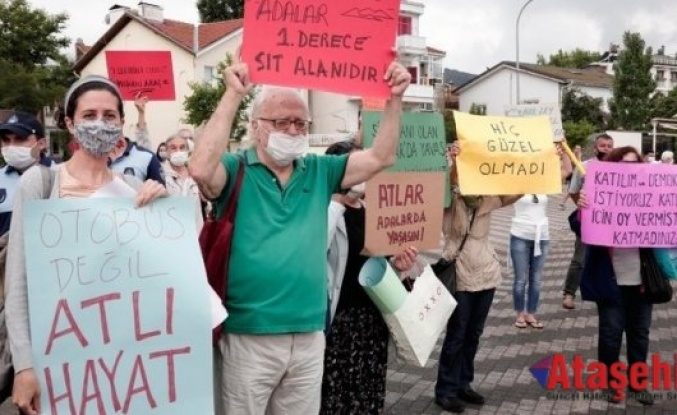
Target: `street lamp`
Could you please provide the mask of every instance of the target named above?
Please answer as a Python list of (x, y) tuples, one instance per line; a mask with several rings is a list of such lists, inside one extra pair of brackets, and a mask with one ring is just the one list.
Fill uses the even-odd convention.
[(520, 104), (520, 89), (519, 76), (520, 69), (519, 46), (519, 25), (521, 17), (523, 13), (526, 8), (533, 0), (527, 0), (521, 8), (518, 15), (516, 22), (516, 73), (516, 104)]

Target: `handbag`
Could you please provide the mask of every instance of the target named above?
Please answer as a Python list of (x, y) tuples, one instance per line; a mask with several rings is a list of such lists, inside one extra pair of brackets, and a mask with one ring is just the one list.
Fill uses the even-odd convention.
[(650, 248), (640, 248), (641, 275), (643, 294), (648, 303), (655, 304), (660, 304), (669, 302), (673, 296), (673, 289), (668, 280), (663, 274), (659, 265)]
[(397, 356), (408, 362), (424, 367), (436, 345), (440, 336), (447, 326), (448, 321), (458, 303), (443, 287), (442, 283), (434, 274), (429, 266), (425, 267), (423, 273), (418, 276), (411, 292), (406, 291), (393, 269), (384, 258), (372, 257), (364, 264), (358, 279), (367, 294), (381, 313), (395, 343)]
[(471, 220), (468, 228), (456, 252), (452, 258), (448, 260), (444, 258), (440, 259), (437, 263), (431, 265), (432, 270), (437, 277), (443, 284), (451, 294), (455, 294), (457, 286), (456, 281), (456, 262), (468, 238), (475, 220), (476, 214), (476, 210), (473, 210)]
[[(234, 225), (238, 199), (242, 184), (244, 173), (244, 161), (240, 160), (235, 184), (222, 216), (219, 220), (212, 218), (205, 222), (199, 236), (199, 242), (209, 284), (224, 303), (227, 296), (227, 289), (229, 262)], [(213, 340), (215, 346), (218, 342), (222, 333), (222, 324), (213, 329)]]
[(572, 232), (579, 238), (581, 237), (581, 228), (580, 211), (577, 209), (571, 213), (568, 217), (569, 226)]
[(590, 245), (586, 245), (582, 271), (581, 270), (580, 285), (581, 298), (585, 301), (590, 301), (607, 305), (617, 305), (621, 304), (622, 295), (616, 280), (611, 257), (608, 247)]

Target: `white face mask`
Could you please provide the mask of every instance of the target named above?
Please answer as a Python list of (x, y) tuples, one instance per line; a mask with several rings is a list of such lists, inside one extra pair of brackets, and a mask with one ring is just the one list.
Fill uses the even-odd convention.
[(13, 146), (6, 146), (1, 148), (1, 154), (8, 165), (20, 170), (24, 170), (33, 165), (38, 160), (32, 155), (33, 147)]
[(171, 154), (169, 159), (171, 164), (178, 167), (183, 166), (187, 163), (189, 156), (189, 155), (187, 151), (179, 151)]
[(277, 165), (283, 167), (289, 166), (294, 160), (302, 156), (309, 149), (309, 140), (307, 135), (293, 136), (279, 132), (270, 132), (268, 140), (268, 146), (264, 149)]

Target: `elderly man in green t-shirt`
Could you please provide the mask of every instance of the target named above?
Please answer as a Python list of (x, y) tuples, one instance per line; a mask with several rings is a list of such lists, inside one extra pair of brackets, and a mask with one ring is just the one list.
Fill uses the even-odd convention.
[(240, 160), (245, 162), (245, 172), (239, 198), (229, 266), (228, 295), (225, 305), (229, 312), (217, 353), (217, 413), (239, 414), (244, 413), (313, 414), (319, 411), (325, 341), (323, 333), (327, 306), (326, 273), (327, 209), (333, 194), (367, 180), (394, 163), (398, 144), (402, 96), (410, 82), (410, 75), (402, 65), (392, 62), (383, 78), (392, 89), (373, 148), (341, 156), (304, 155), (308, 147), (309, 111), (305, 102), (294, 89), (265, 87), (258, 93), (252, 106), (251, 126), (252, 148), (236, 154), (226, 152), (232, 124), (241, 101), (251, 88), (246, 64), (237, 63), (225, 70), (226, 92), (197, 142), (196, 150), (189, 163), (189, 170), (205, 195), (216, 200), (217, 212), (222, 213), (233, 186)]

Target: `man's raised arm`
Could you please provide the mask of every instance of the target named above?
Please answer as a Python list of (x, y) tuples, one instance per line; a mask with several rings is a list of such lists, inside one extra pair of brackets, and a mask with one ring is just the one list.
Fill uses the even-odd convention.
[(252, 86), (249, 81), (247, 65), (242, 63), (236, 63), (225, 69), (224, 74), (226, 86), (226, 91), (206, 125), (196, 145), (195, 151), (190, 159), (188, 168), (191, 175), (198, 185), (203, 194), (208, 198), (213, 199), (220, 195), (227, 182), (227, 173), (221, 161), (221, 156), (227, 151), (232, 125), (237, 113), (239, 105), (244, 96), (251, 90)]
[(400, 128), (400, 118), (402, 107), (402, 97), (411, 80), (411, 74), (400, 64), (393, 61), (386, 72), (385, 79), (391, 87), (391, 98), (386, 104), (382, 119), (372, 147), (368, 149), (352, 153), (349, 158), (341, 187), (345, 189), (368, 180), (382, 170), (394, 164), (396, 159), (396, 153), (399, 142)]

